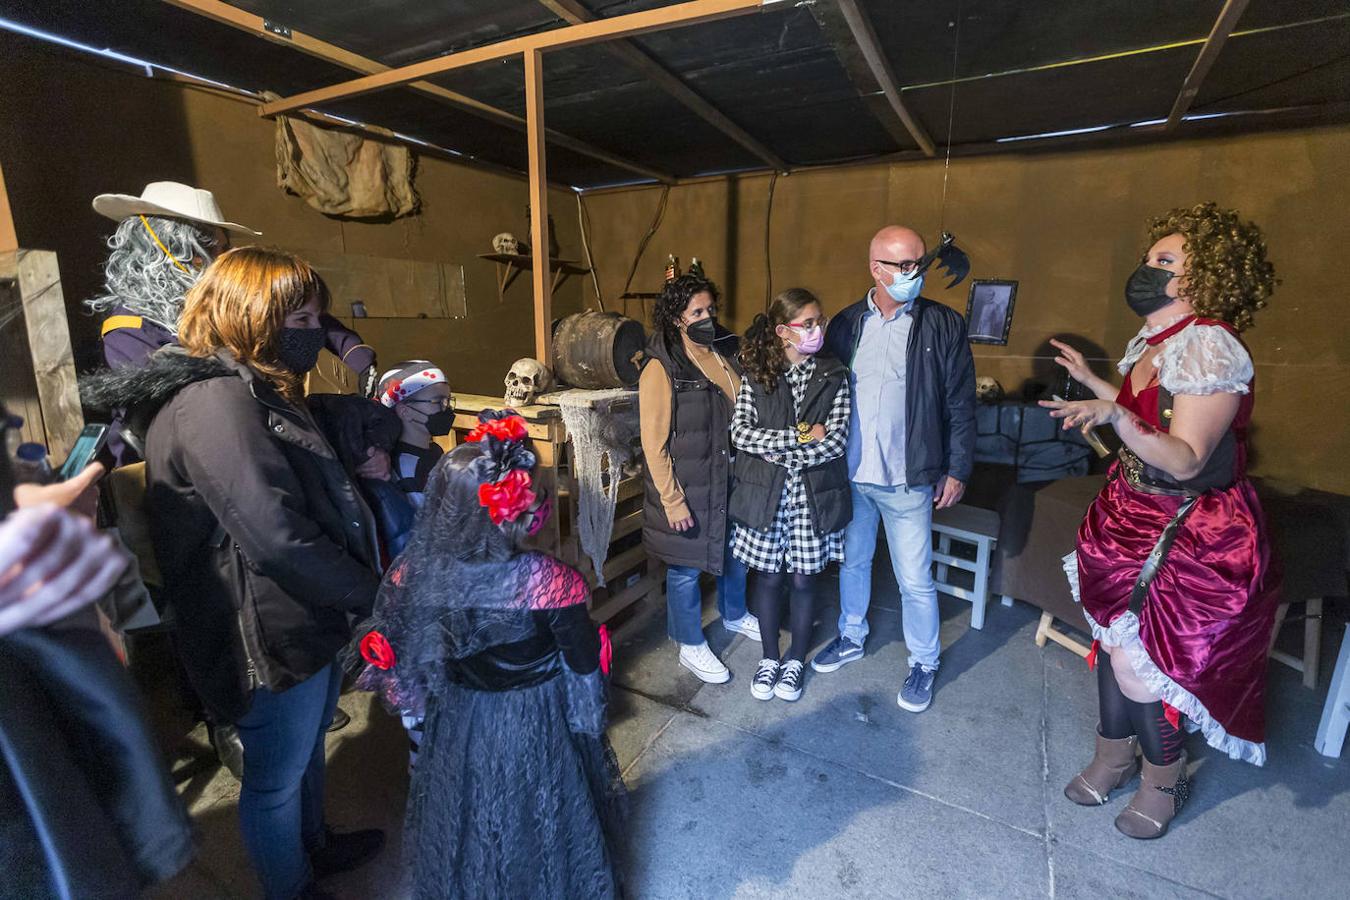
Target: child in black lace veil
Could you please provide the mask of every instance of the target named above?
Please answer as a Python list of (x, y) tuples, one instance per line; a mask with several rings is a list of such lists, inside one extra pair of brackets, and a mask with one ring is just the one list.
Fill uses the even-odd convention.
[(626, 796), (604, 729), (609, 650), (607, 636), (592, 625), (587, 608), (589, 589), (580, 573), (544, 553), (522, 550), (523, 541), (541, 527), (551, 510), (550, 500), (533, 481), (534, 454), (525, 447), (525, 423), (510, 410), (480, 413), (480, 425), (433, 469), (409, 544), (384, 577), (373, 616), (357, 646), (364, 663), (357, 685), (380, 693), (391, 712), (425, 716), (424, 734), (411, 785), (404, 842), (410, 888), (414, 897), (612, 897), (620, 895), (616, 850)]

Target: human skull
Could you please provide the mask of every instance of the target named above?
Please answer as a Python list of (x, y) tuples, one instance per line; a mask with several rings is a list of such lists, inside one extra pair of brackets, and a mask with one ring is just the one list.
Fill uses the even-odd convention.
[(1005, 391), (997, 380), (989, 376), (978, 376), (975, 382), (975, 394), (978, 401), (985, 403), (995, 403), (1002, 399)]
[(504, 399), (507, 406), (518, 408), (532, 404), (539, 395), (551, 389), (553, 385), (553, 376), (549, 369), (537, 360), (530, 358), (521, 358), (514, 363), (506, 376), (504, 383), (506, 388)]
[(519, 245), (516, 237), (509, 233), (502, 233), (495, 236), (492, 240), (492, 245), (496, 253), (508, 255), (516, 255), (519, 250)]

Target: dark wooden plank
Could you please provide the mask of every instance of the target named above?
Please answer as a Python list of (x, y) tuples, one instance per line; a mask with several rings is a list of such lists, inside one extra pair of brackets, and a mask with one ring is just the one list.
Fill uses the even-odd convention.
[(1248, 4), (1249, 0), (1227, 0), (1211, 30), (1180, 90), (1165, 123), (1165, 130), (1175, 130), (1190, 107), (1228, 38)]

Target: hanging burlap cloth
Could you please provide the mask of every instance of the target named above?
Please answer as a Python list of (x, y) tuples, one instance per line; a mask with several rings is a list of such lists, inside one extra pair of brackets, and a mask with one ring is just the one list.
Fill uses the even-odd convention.
[[(276, 149), (278, 186), (301, 197), (313, 208), (326, 214), (357, 218), (410, 215), (418, 209), (419, 199), (413, 185), (415, 159), (409, 148), (393, 141), (373, 140), (359, 134), (320, 127), (302, 118), (278, 116), (276, 120)], [(264, 94), (267, 99), (274, 99), (276, 95)]]

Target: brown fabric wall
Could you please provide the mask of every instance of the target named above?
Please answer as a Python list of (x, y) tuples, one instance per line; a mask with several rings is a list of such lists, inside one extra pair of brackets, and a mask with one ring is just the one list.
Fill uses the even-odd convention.
[[(149, 180), (178, 180), (214, 191), (227, 217), (265, 232), (261, 242), (303, 254), (308, 250), (452, 263), (464, 266), (468, 316), (454, 319), (367, 319), (356, 326), (386, 365), (416, 355), (442, 364), (455, 390), (496, 394), (512, 361), (533, 354), (531, 287), (528, 273), (522, 273), (499, 301), (494, 264), (477, 258), (498, 231), (511, 231), (526, 241), (526, 181), (424, 155), (419, 160), (416, 183), (424, 204), (418, 215), (388, 223), (357, 223), (324, 216), (276, 187), (273, 122), (258, 118), (255, 105), (199, 89), (149, 79), (47, 49), (11, 35), (0, 35), (0, 70), (7, 84), (0, 92), (0, 152), (20, 246), (58, 252), (77, 356), (83, 371), (97, 361), (97, 323), (79, 303), (99, 289), (105, 239), (115, 226), (92, 211), (90, 201), (99, 192), (139, 193)], [(564, 258), (579, 258), (580, 244), (575, 196), (554, 190), (549, 199)], [(581, 309), (582, 281), (574, 276), (554, 296), (554, 315), (559, 316)]]
[[(1064, 334), (1099, 358), (1102, 373), (1114, 375), (1113, 363), (1138, 326), (1122, 300), (1123, 282), (1139, 260), (1145, 219), (1170, 207), (1210, 200), (1236, 208), (1264, 228), (1282, 286), (1245, 336), (1257, 363), (1258, 393), (1254, 435), (1256, 472), (1350, 494), (1350, 427), (1344, 414), (1350, 394), (1350, 317), (1346, 316), (1343, 261), (1350, 236), (1350, 128), (1339, 127), (1116, 149), (954, 160), (947, 181), (946, 226), (972, 256), (974, 278), (1011, 278), (1020, 281), (1008, 347), (975, 346), (978, 373), (995, 376), (1011, 391), (1033, 376), (1052, 378), (1046, 338)], [(774, 291), (798, 284), (816, 291), (830, 313), (859, 298), (871, 283), (865, 263), (868, 240), (885, 223), (908, 224), (934, 240), (938, 232), (944, 177), (941, 161), (802, 172), (775, 180), (769, 246)], [(724, 320), (740, 331), (764, 305), (767, 290), (765, 236), (768, 175), (674, 187), (664, 218), (633, 281), (633, 291), (657, 290), (667, 253), (701, 257), (710, 276), (725, 288)], [(640, 239), (652, 220), (661, 191), (648, 188), (586, 196), (593, 249), (607, 303), (618, 296)], [(969, 282), (947, 292), (931, 277), (924, 293), (965, 312)], [(631, 300), (627, 313), (642, 318), (645, 304)]]

